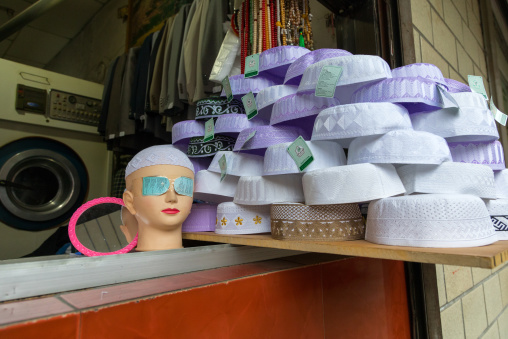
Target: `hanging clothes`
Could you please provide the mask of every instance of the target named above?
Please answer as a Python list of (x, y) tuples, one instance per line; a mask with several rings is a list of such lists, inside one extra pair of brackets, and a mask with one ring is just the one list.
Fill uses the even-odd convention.
[(227, 16), (228, 8), (228, 0), (211, 0), (202, 23), (202, 34), (200, 34), (200, 39), (198, 49), (198, 56), (196, 80), (196, 87), (193, 102), (208, 96), (213, 93), (214, 89), (218, 85), (208, 80), (216, 58), (218, 54), (225, 36), (223, 27), (223, 23), (228, 20)]
[(165, 28), (163, 31), (159, 48), (156, 55), (152, 79), (150, 87), (150, 111), (155, 112), (159, 112), (159, 101), (161, 89), (163, 73), (163, 69), (164, 61), (167, 55), (167, 44), (171, 45), (171, 40), (169, 39), (172, 35), (173, 24), (175, 16), (171, 16), (165, 23)]
[(112, 83), (108, 112), (105, 134), (105, 139), (113, 139), (118, 136), (118, 131), (120, 115), (121, 90), (125, 66), (127, 58), (127, 54), (123, 54), (125, 55), (120, 56), (116, 65)]
[(136, 122), (132, 119), (129, 118), (130, 105), (129, 105), (132, 93), (132, 89), (134, 80), (134, 75), (139, 51), (141, 47), (134, 47), (128, 50), (121, 90), (120, 107), (119, 129), (118, 137), (123, 137), (129, 135), (135, 134), (136, 128)]
[(102, 100), (101, 114), (99, 119), (98, 130), (99, 134), (103, 136), (105, 135), (106, 126), (109, 107), (109, 103), (110, 97), (113, 78), (116, 65), (118, 61), (119, 56), (112, 61), (108, 67), (105, 79), (104, 87), (103, 91)]
[(139, 120), (144, 115), (144, 111), (146, 98), (146, 86), (148, 79), (148, 71), (150, 59), (150, 55), (152, 44), (153, 32), (144, 41), (139, 51), (135, 72), (133, 85), (131, 94), (130, 113), (130, 117)]
[(178, 93), (178, 67), (179, 67), (185, 27), (189, 16), (191, 5), (188, 4), (181, 7), (177, 15), (176, 15), (173, 27), (170, 48), (167, 45), (162, 74), (161, 89), (159, 104), (159, 113), (170, 116), (178, 114), (182, 112), (184, 108), (184, 104), (180, 99)]
[(185, 50), (184, 46), (187, 39), (190, 27), (196, 13), (197, 5), (202, 0), (194, 0), (189, 11), (189, 12), (185, 26), (184, 31), (182, 46), (180, 54), (180, 60), (178, 70), (178, 78), (177, 82), (179, 99), (184, 102), (188, 102), (188, 92), (186, 86), (185, 55)]

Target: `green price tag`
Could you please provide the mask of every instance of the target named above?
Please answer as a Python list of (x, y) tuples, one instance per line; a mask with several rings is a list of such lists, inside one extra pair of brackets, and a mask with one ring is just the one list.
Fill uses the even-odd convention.
[(305, 141), (301, 135), (286, 149), (295, 162), (300, 172), (304, 170), (314, 159), (313, 155), (310, 149)]
[(343, 68), (339, 66), (334, 66), (328, 65), (330, 66), (324, 66), (321, 71), (318, 80), (315, 90), (315, 96), (320, 97), (326, 97), (330, 98), (334, 97), (334, 95), (337, 83), (341, 76), (343, 71)]
[(443, 102), (443, 107), (449, 108), (450, 107), (459, 107), (458, 103), (456, 101), (450, 94), (443, 86), (438, 84), (437, 86), (441, 100), (442, 104)]
[(252, 77), (258, 75), (259, 71), (259, 59), (260, 55), (258, 54), (252, 54), (254, 55), (247, 56), (245, 59), (245, 66), (244, 77), (247, 78)]
[(258, 114), (256, 102), (254, 96), (253, 92), (249, 92), (249, 93), (243, 96), (242, 99), (243, 104), (246, 111), (247, 116), (248, 120), (250, 120), (256, 116)]
[(490, 109), (496, 121), (504, 126), (506, 126), (508, 118), (508, 116), (499, 110), (495, 105), (493, 101), (493, 99), (491, 96), (490, 105)]
[(229, 102), (233, 99), (233, 96), (229, 79), (230, 78), (226, 76), (222, 81), (222, 83), (227, 99), (228, 103)]
[(221, 172), (221, 176), (220, 181), (221, 183), (223, 181), (227, 174), (227, 161), (225, 155), (223, 154), (219, 161), (218, 161)]
[(483, 78), (480, 76), (468, 75), (468, 81), (469, 85), (473, 92), (475, 92), (483, 95), (486, 100), (488, 100), (488, 99), (484, 85)]
[(213, 139), (214, 137), (214, 122), (213, 118), (210, 118), (205, 124), (205, 129), (204, 142), (207, 142)]

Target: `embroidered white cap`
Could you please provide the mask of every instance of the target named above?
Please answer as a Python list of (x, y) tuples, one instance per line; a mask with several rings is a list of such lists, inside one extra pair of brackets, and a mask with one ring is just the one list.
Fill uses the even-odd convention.
[(222, 182), (220, 180), (221, 174), (205, 170), (203, 170), (196, 173), (194, 191), (194, 199), (201, 200), (206, 202), (217, 203), (232, 201), (235, 194), (236, 188), (238, 183), (239, 177), (235, 176), (226, 176)]
[(301, 174), (288, 174), (286, 175), (260, 176), (244, 176), (240, 177), (235, 195), (233, 201), (238, 204), (253, 205), (265, 205), (280, 202), (303, 202), (304, 198), (302, 186), (302, 178)]
[(358, 204), (320, 205), (312, 206), (295, 203), (277, 203), (271, 205), (271, 234), (274, 239), (283, 240), (304, 240), (327, 241), (334, 241), (355, 240), (364, 238), (365, 226)]
[(471, 195), (459, 194), (423, 194), (398, 197), (391, 197), (371, 202), (368, 209), (367, 226), (365, 239), (370, 242), (387, 245), (418, 247), (468, 247), (488, 245), (498, 240), (491, 221), (489, 213), (483, 201), (479, 198)]
[(219, 234), (248, 234), (265, 233), (270, 232), (270, 205), (257, 205), (253, 206), (245, 205), (241, 205), (231, 202), (226, 202), (218, 205), (215, 232)]
[(258, 112), (258, 116), (254, 119), (260, 118), (269, 121), (271, 116), (273, 106), (276, 101), (282, 98), (296, 93), (298, 87), (289, 85), (278, 85), (264, 88), (257, 94), (256, 99), (256, 104)]
[(472, 164), (449, 162), (445, 162), (439, 165), (417, 164), (404, 165), (396, 169), (406, 190), (406, 194), (419, 193), (460, 194), (471, 194), (486, 199), (495, 199), (496, 195), (496, 191), (494, 183), (494, 171), (488, 166)]
[(408, 111), (403, 106), (391, 103), (383, 102), (378, 103), (361, 103), (335, 106), (322, 110), (318, 115), (314, 123), (314, 127), (311, 140), (337, 140), (344, 148), (348, 148), (352, 140), (357, 137), (372, 135), (381, 135), (393, 130), (412, 129), (411, 121)]
[(305, 173), (303, 177), (303, 188), (305, 196), (305, 204), (310, 205), (342, 204), (366, 202), (405, 193), (404, 187), (393, 165), (389, 164), (358, 164), (354, 165), (340, 166), (317, 170)]
[[(302, 172), (306, 172), (312, 171), (318, 169), (345, 165), (347, 164), (345, 153), (340, 145), (333, 141), (306, 141), (307, 145), (312, 153), (314, 160)], [(296, 173), (300, 173), (300, 172), (295, 162), (288, 152), (288, 148), (292, 143), (290, 142), (269, 146), (267, 149), (264, 158), (264, 168), (263, 175), (272, 175)]]
[(451, 154), (445, 139), (436, 135), (430, 133), (410, 130), (394, 130), (383, 135), (358, 137), (351, 142), (348, 152), (348, 164), (369, 163), (413, 164), (439, 164), (446, 161), (452, 161)]
[(226, 171), (227, 175), (240, 176), (248, 176), (263, 175), (263, 164), (264, 160), (262, 156), (252, 154), (242, 153), (230, 151), (219, 151), (214, 157), (208, 169), (210, 172), (222, 173), (219, 165), (219, 161), (224, 155), (226, 160), (227, 169)]
[(342, 67), (342, 73), (336, 85), (335, 97), (343, 104), (347, 104), (351, 103), (351, 95), (359, 88), (373, 82), (392, 77), (389, 65), (380, 56), (364, 55), (352, 55), (350, 56), (343, 56), (326, 59), (310, 65), (305, 71), (299, 85), (298, 92), (303, 92), (314, 91), (318, 82), (321, 71), (325, 66), (338, 66)]

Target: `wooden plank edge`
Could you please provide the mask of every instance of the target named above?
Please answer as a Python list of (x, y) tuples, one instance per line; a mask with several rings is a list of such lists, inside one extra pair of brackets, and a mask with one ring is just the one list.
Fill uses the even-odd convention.
[(274, 240), (269, 234), (243, 235), (221, 235), (209, 232), (187, 232), (182, 234), (185, 239), (264, 247), (343, 255), (413, 262), (463, 266), (483, 268), (494, 268), (508, 261), (508, 241), (499, 241), (492, 245), (469, 248), (418, 248), (380, 245), (367, 242), (364, 240), (333, 242), (305, 241), (298, 241)]

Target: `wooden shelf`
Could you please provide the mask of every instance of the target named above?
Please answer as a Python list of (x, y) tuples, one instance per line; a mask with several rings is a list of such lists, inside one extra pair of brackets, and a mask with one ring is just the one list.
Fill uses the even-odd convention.
[(453, 265), (486, 268), (493, 268), (500, 265), (508, 260), (508, 241), (500, 241), (488, 246), (465, 248), (420, 248), (393, 246), (377, 245), (363, 240), (351, 241), (324, 242), (314, 241), (287, 241), (275, 240), (268, 234), (242, 235), (222, 235), (209, 232), (190, 232), (182, 234), (185, 239), (244, 245), (273, 248), (296, 250), (308, 252), (328, 253), (333, 254), (405, 261), (438, 264)]

